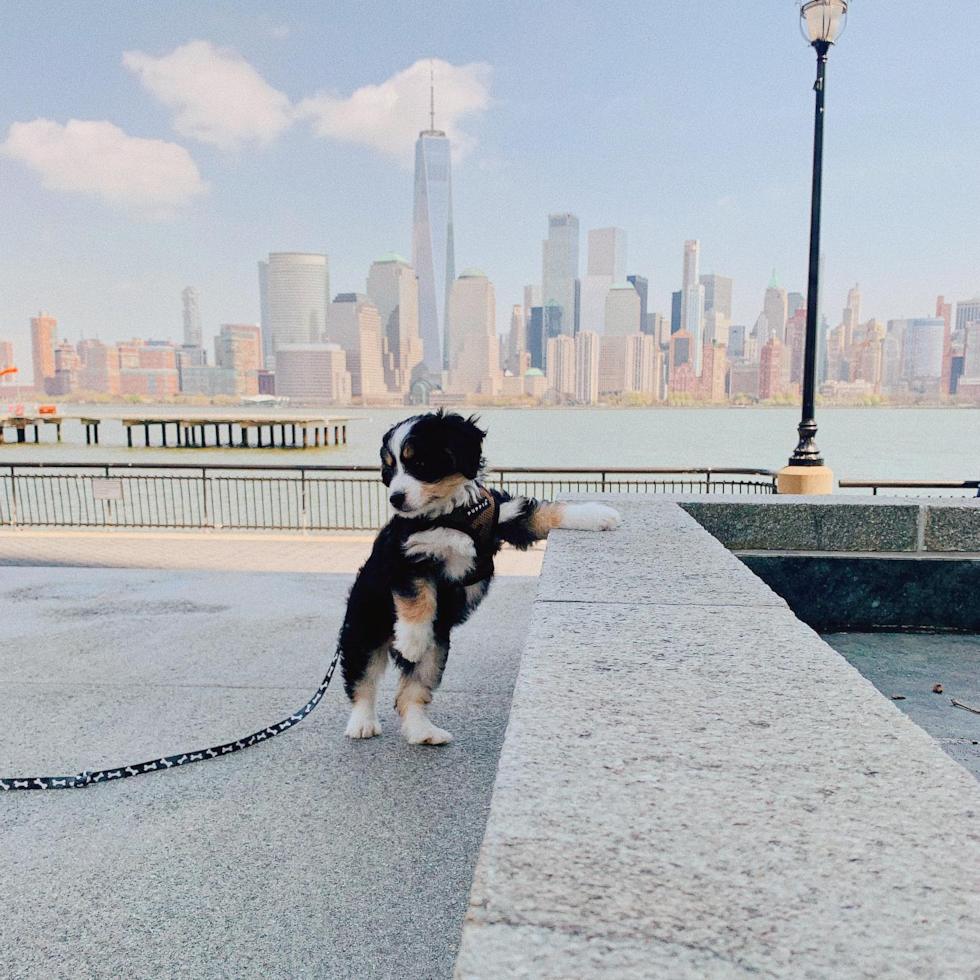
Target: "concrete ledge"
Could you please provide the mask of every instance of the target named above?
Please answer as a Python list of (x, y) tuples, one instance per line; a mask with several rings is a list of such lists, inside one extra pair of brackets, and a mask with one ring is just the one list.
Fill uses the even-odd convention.
[(923, 544), (926, 549), (936, 551), (968, 552), (980, 550), (980, 499), (968, 506), (932, 506), (927, 509)]
[(792, 497), (748, 498), (738, 495), (697, 496), (686, 495), (671, 497), (728, 548), (744, 550), (855, 551), (865, 552), (980, 551), (980, 500), (973, 499), (913, 501), (908, 498), (864, 498)]
[(624, 512), (624, 527), (610, 536), (558, 531), (550, 544), (524, 653), (456, 969), (457, 980), (799, 977), (975, 977), (980, 955), (980, 785), (801, 621), (730, 553), (668, 499), (605, 497)]

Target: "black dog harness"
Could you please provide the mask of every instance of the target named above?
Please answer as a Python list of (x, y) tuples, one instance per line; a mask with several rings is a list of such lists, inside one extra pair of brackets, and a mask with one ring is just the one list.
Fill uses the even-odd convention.
[(459, 582), (464, 586), (474, 585), (491, 577), (494, 572), (494, 562), (496, 530), (499, 520), (499, 504), (495, 496), (488, 490), (480, 486), (481, 497), (478, 501), (456, 509), (446, 516), (435, 521), (434, 526), (459, 531), (469, 536), (473, 541), (476, 554), (475, 567)]

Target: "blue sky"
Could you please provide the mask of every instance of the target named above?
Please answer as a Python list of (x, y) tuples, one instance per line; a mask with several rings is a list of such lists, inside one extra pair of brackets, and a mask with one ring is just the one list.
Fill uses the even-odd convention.
[[(404, 73), (423, 58), (446, 62), (444, 104), (456, 101), (456, 119), (443, 119), (470, 149), (454, 168), (457, 267), (482, 266), (496, 286), (501, 328), (526, 283), (540, 280), (540, 245), (549, 211), (572, 210), (586, 229), (617, 224), (629, 232), (629, 269), (650, 278), (652, 308), (669, 312), (669, 292), (679, 286), (684, 238), (702, 239), (702, 269), (735, 277), (735, 322), (754, 323), (773, 266), (785, 288), (805, 290), (814, 59), (799, 36), (793, 0), (667, 4), (546, 2), (340, 3), (318, 0), (129, 3), (78, 1), (5, 5), (0, 33), (0, 206), (0, 337), (13, 339), (22, 365), (29, 368), (27, 317), (42, 306), (57, 316), (67, 337), (180, 336), (180, 288), (198, 285), (207, 335), (221, 323), (258, 320), (257, 260), (270, 250), (325, 251), (331, 256), (332, 292), (363, 290), (369, 263), (389, 248), (410, 254), (412, 134), (426, 124), (426, 105), (411, 106), (419, 78)], [(974, 0), (946, 0), (941, 4), (853, 0), (851, 22), (829, 65), (824, 235), (826, 313), (836, 324), (850, 284), (861, 282), (866, 317), (931, 315), (937, 292), (959, 300), (980, 292), (980, 78), (975, 57), (980, 11)], [(210, 60), (255, 88), (244, 119), (225, 113), (215, 87), (187, 77)], [(68, 132), (69, 119), (105, 125)], [(90, 157), (94, 142), (113, 162)], [(114, 174), (117, 158), (132, 170)]]

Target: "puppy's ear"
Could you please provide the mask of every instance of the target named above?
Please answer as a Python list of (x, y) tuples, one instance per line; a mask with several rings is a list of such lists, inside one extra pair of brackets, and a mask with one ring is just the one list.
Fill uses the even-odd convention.
[(455, 413), (447, 413), (441, 418), (446, 432), (446, 445), (454, 460), (458, 471), (469, 480), (475, 479), (485, 463), (482, 453), (482, 444), (486, 432), (477, 426), (478, 417), (472, 416), (468, 420)]

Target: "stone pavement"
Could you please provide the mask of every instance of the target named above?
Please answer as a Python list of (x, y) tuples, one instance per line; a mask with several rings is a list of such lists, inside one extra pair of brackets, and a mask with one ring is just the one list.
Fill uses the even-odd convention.
[[(980, 635), (923, 634), (917, 633), (833, 633), (824, 636), (825, 640), (857, 668), (887, 697), (901, 696), (894, 704), (937, 740), (943, 749), (980, 780), (980, 716), (953, 706), (951, 697), (980, 710)], [(942, 694), (932, 690), (937, 683), (943, 687)]]
[[(115, 567), (347, 573), (355, 573), (367, 558), (375, 535), (367, 534), (324, 534), (221, 532), (158, 532), (51, 530), (0, 530), (0, 565), (58, 565), (96, 567)], [(545, 544), (539, 543), (526, 553), (505, 546), (498, 556), (496, 566), (498, 575), (536, 576), (540, 573)]]
[[(410, 747), (400, 738), (391, 704), (392, 683), (382, 698), (383, 737), (353, 744), (342, 736), (347, 707), (339, 679), (313, 714), (290, 733), (228, 758), (86, 790), (0, 795), (0, 975), (5, 980), (87, 980), (91, 978), (326, 978), (426, 980), (451, 976), (536, 579), (502, 578), (471, 622), (459, 630), (433, 714), (457, 739), (445, 748)], [(0, 568), (0, 774), (62, 774), (208, 746), (273, 723), (303, 704), (314, 690), (333, 650), (350, 575), (49, 567)], [(173, 544), (172, 563), (189, 562), (186, 543)], [(67, 559), (79, 563), (82, 550), (75, 541)]]

